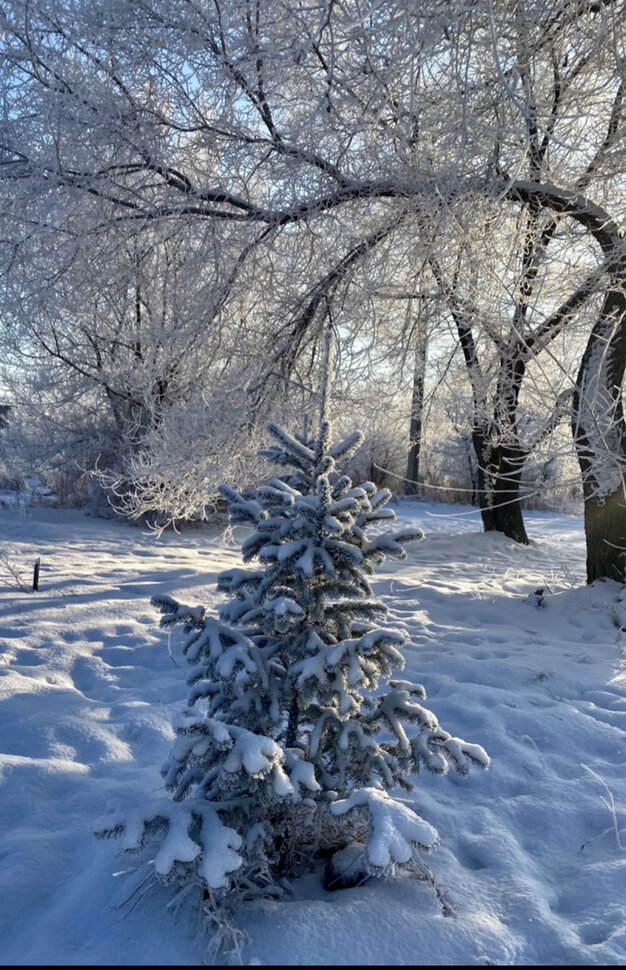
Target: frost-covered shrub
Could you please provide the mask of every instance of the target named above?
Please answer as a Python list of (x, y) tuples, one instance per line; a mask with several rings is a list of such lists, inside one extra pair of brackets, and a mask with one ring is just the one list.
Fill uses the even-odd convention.
[(323, 420), (316, 440), (306, 442), (270, 424), (273, 443), (263, 456), (287, 472), (246, 496), (224, 485), (220, 491), (230, 504), (230, 522), (251, 526), (241, 548), (245, 566), (221, 573), (217, 587), (229, 596), (216, 617), (167, 597), (153, 598), (165, 629), (181, 624), (185, 632), (184, 653), (190, 665), (188, 706), (176, 724), (176, 738), (162, 772), (172, 800), (143, 810), (131, 819), (115, 819), (108, 831), (125, 831), (125, 847), (137, 849), (156, 837), (155, 871), (162, 879), (201, 886), (213, 920), (226, 901), (279, 890), (283, 879), (313, 868), (318, 860), (358, 840), (362, 845), (365, 872), (382, 877), (412, 863), (415, 851), (436, 845), (438, 832), (397, 795), (412, 788), (412, 776), (422, 768), (442, 775), (451, 766), (463, 774), (473, 764), (485, 769), (489, 759), (481, 747), (451, 736), (424, 705), (424, 687), (392, 676), (403, 667), (406, 633), (387, 626), (385, 605), (373, 595), (369, 576), (389, 556), (405, 558), (405, 544), (423, 538), (421, 531), (388, 532), (382, 527), (396, 516), (386, 505), (391, 494), (367, 481), (358, 485), (336, 471), (336, 461), (350, 455), (362, 440), (358, 432), (333, 447), (329, 422)]

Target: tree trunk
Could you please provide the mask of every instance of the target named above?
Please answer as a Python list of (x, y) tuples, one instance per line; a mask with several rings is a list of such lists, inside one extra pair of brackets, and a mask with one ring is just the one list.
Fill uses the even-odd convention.
[(292, 689), (292, 694), (289, 706), (288, 717), (288, 722), (285, 737), (285, 748), (295, 747), (297, 742), (299, 721), (299, 707), (297, 691), (294, 685)]
[[(457, 301), (454, 291), (446, 283), (438, 263), (434, 257), (429, 261), (433, 274), (449, 307), (456, 325), (460, 344), (464, 356), (473, 397), (473, 424), (471, 437), (477, 461), (477, 489), (484, 532), (498, 531), (517, 542), (527, 545), (529, 540), (524, 525), (520, 496), (521, 475), (527, 454), (517, 444), (516, 420), (519, 393), (525, 370), (524, 347), (517, 341), (501, 361), (493, 420), (484, 419), (487, 409), (487, 399), (483, 388), (484, 380), (471, 327), (472, 321)], [(510, 443), (507, 447), (498, 443), (508, 438)]]
[(472, 440), (477, 461), (477, 486), (478, 500), (484, 531), (487, 532), (496, 530), (495, 516), (492, 504), (490, 500), (490, 492), (486, 470), (490, 460), (490, 449), (488, 445), (488, 438), (484, 429), (474, 427), (472, 431)]
[(426, 357), (426, 349), (421, 341), (416, 350), (414, 368), (410, 423), (409, 436), (409, 447), (405, 488), (405, 495), (416, 495), (418, 491), (419, 460), (421, 448), (423, 410)]
[(598, 499), (593, 494), (585, 498), (585, 512), (584, 519), (587, 554), (586, 558), (587, 584), (599, 579), (613, 579), (619, 582), (626, 582), (626, 493), (623, 488), (604, 499)]
[(490, 441), (488, 433), (481, 429), (473, 429), (472, 438), (478, 461), (478, 484), (479, 504), (484, 532), (499, 531), (514, 541), (523, 544), (528, 544), (529, 540), (524, 524), (520, 494), (521, 476), (525, 458), (524, 452), (493, 445)]
[(529, 544), (529, 539), (524, 525), (520, 494), (522, 472), (526, 456), (521, 450), (517, 451), (511, 449), (501, 448), (498, 472), (494, 479), (493, 486), (493, 511), (495, 519), (495, 529), (520, 544)]
[(587, 584), (605, 578), (626, 582), (626, 427), (622, 397), (622, 388), (626, 367), (626, 271), (622, 280), (618, 278), (607, 293), (599, 319), (590, 336), (579, 371), (574, 399), (573, 433), (582, 476), (584, 502)]

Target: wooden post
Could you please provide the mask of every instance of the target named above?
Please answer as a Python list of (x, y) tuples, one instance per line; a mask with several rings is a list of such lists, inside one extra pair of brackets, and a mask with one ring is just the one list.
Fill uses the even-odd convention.
[(33, 591), (39, 591), (39, 581), (40, 563), (41, 561), (39, 557), (34, 564), (33, 583), (32, 587)]

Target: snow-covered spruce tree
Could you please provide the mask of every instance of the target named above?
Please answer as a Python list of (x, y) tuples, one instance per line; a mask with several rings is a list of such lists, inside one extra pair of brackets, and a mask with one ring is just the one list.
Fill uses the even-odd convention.
[(190, 882), (202, 886), (212, 919), (223, 903), (257, 893), (278, 891), (283, 878), (313, 868), (317, 860), (356, 841), (362, 849), (362, 868), (369, 874), (386, 875), (413, 862), (415, 850), (434, 846), (438, 833), (396, 795), (422, 767), (443, 775), (450, 765), (463, 774), (472, 763), (485, 769), (490, 761), (482, 748), (451, 736), (421, 703), (426, 693), (421, 685), (388, 678), (405, 664), (402, 651), (408, 635), (385, 625), (386, 606), (372, 594), (369, 576), (386, 556), (405, 557), (404, 543), (424, 538), (419, 530), (388, 533), (379, 526), (396, 515), (386, 506), (391, 494), (367, 482), (357, 485), (335, 471), (337, 460), (351, 454), (361, 443), (359, 431), (333, 447), (329, 422), (322, 417), (317, 437), (308, 443), (271, 424), (268, 429), (274, 443), (263, 455), (287, 472), (247, 497), (224, 485), (220, 491), (230, 504), (230, 521), (253, 527), (242, 547), (243, 562), (257, 561), (257, 568), (237, 568), (220, 574), (217, 587), (231, 596), (214, 618), (201, 607), (188, 607), (167, 596), (152, 598), (166, 628), (181, 623), (187, 636), (183, 648), (190, 665), (188, 707), (176, 726), (177, 736), (162, 772), (174, 800), (110, 826), (108, 832), (125, 830), (125, 847), (138, 849), (156, 835), (161, 843), (152, 863), (159, 876), (189, 887)]

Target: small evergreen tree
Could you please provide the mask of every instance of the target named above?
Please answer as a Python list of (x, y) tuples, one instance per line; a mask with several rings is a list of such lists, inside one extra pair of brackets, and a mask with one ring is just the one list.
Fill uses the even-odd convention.
[(230, 504), (230, 522), (252, 526), (241, 548), (244, 564), (256, 560), (257, 568), (236, 568), (220, 574), (217, 587), (230, 595), (215, 618), (166, 596), (152, 598), (166, 628), (182, 623), (186, 636), (183, 651), (190, 664), (188, 706), (176, 726), (177, 737), (162, 772), (174, 800), (110, 825), (108, 832), (125, 830), (126, 847), (139, 848), (154, 835), (161, 839), (153, 868), (163, 879), (202, 886), (213, 919), (228, 898), (277, 891), (283, 878), (312, 868), (316, 860), (357, 840), (362, 849), (364, 872), (383, 876), (412, 863), (415, 850), (434, 846), (438, 833), (393, 792), (412, 787), (410, 776), (422, 767), (443, 775), (450, 765), (463, 774), (472, 763), (485, 769), (490, 761), (482, 748), (451, 736), (422, 704), (423, 686), (389, 677), (405, 664), (402, 651), (408, 635), (385, 625), (386, 606), (373, 595), (369, 577), (386, 556), (405, 558), (405, 544), (424, 537), (419, 530), (388, 533), (379, 527), (396, 516), (387, 506), (391, 493), (368, 482), (357, 485), (335, 471), (337, 461), (352, 454), (362, 441), (358, 432), (336, 445), (331, 444), (331, 428), (323, 413), (318, 435), (310, 442), (272, 424), (268, 429), (274, 443), (263, 455), (287, 472), (248, 497), (224, 485), (220, 491)]

